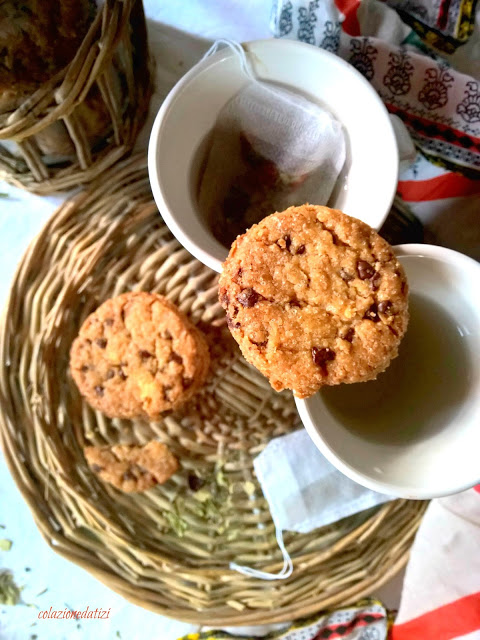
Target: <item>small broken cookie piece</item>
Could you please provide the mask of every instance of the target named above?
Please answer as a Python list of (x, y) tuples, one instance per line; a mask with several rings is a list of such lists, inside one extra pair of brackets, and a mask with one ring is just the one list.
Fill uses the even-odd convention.
[(141, 492), (150, 489), (158, 484), (164, 484), (178, 469), (178, 461), (165, 444), (156, 441), (152, 441), (143, 446), (137, 445), (118, 445), (102, 447), (90, 446), (84, 448), (84, 455), (92, 471), (104, 481), (109, 483), (124, 492)]
[(219, 299), (227, 314), (227, 325), (246, 359), (267, 377), (275, 390), (291, 389), (298, 398), (308, 397), (325, 385), (360, 382), (373, 379), (386, 368), (398, 352), (398, 347), (408, 325), (408, 287), (404, 271), (389, 244), (366, 224), (339, 211), (320, 206), (303, 205), (270, 215), (236, 239), (224, 264), (219, 283)]
[(109, 417), (128, 418), (158, 419), (163, 412), (177, 408), (192, 397), (204, 383), (208, 371), (210, 359), (208, 345), (202, 333), (167, 299), (157, 294), (142, 292), (130, 292), (106, 301), (85, 320), (72, 346), (70, 356), (70, 370), (79, 390), (92, 407), (101, 411)]

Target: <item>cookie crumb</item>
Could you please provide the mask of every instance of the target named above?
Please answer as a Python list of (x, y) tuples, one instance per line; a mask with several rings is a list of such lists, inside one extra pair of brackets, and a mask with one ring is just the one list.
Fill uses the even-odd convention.
[(84, 454), (91, 470), (102, 480), (109, 483), (124, 492), (140, 492), (150, 489), (158, 484), (164, 484), (178, 469), (178, 461), (165, 444), (156, 441), (152, 441), (143, 446), (137, 445), (119, 445), (102, 447), (94, 446), (84, 447)]

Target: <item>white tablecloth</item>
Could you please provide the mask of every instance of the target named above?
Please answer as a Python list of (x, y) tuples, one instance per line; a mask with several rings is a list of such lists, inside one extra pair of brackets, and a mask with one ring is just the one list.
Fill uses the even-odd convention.
[[(71, 640), (96, 638), (138, 640), (172, 640), (198, 627), (169, 620), (127, 602), (75, 565), (63, 559), (50, 549), (39, 533), (28, 509), (14, 483), (0, 453), (0, 526), (0, 538), (13, 540), (11, 551), (0, 551), (0, 569), (11, 569), (18, 585), (25, 587), (21, 594), (23, 602), (34, 606), (0, 606), (0, 640), (27, 640), (31, 638), (54, 640), (66, 639)], [(271, 0), (183, 0), (179, 2), (161, 2), (157, 0), (144, 0), (149, 26), (150, 45), (157, 64), (157, 89), (152, 103), (149, 121), (140, 137), (139, 148), (146, 148), (151, 123), (161, 101), (173, 84), (206, 50), (209, 40), (225, 37), (242, 41), (270, 37), (269, 24)], [(0, 191), (10, 195), (0, 200), (0, 304), (4, 305), (16, 266), (29, 243), (65, 196), (41, 198), (0, 183)], [(40, 611), (72, 609), (83, 610), (110, 609), (108, 619), (65, 620), (39, 619)], [(400, 576), (382, 592), (387, 604), (394, 605), (398, 602)]]

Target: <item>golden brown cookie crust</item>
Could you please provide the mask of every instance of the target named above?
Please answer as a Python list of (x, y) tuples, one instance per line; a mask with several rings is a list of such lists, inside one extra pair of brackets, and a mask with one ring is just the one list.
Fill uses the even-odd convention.
[(178, 470), (178, 462), (166, 445), (157, 441), (152, 441), (143, 446), (129, 445), (121, 445), (102, 447), (91, 446), (84, 449), (85, 457), (92, 471), (104, 481), (109, 483), (124, 492), (139, 492), (147, 490), (157, 485), (165, 482)]
[(195, 394), (206, 378), (210, 361), (208, 346), (201, 332), (168, 300), (158, 294), (142, 292), (130, 292), (106, 301), (85, 320), (72, 346), (70, 356), (70, 367), (72, 375), (81, 393), (92, 407), (101, 411), (110, 417), (156, 419), (165, 411), (176, 408)]
[(304, 205), (273, 214), (251, 228), (234, 242), (221, 274), (219, 295), (221, 304), (227, 312), (228, 325), (245, 358), (267, 377), (275, 390), (292, 389), (298, 398), (308, 397), (325, 385), (359, 382), (374, 379), (398, 353), (398, 346), (406, 330), (408, 322), (408, 287), (404, 271), (388, 243), (366, 224), (339, 211), (320, 206)]

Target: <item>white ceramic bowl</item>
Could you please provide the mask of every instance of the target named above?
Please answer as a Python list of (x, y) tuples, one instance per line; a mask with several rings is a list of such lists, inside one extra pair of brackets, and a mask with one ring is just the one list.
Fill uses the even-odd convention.
[[(327, 107), (344, 126), (347, 133), (349, 153), (346, 169), (346, 184), (332, 204), (347, 213), (363, 220), (378, 230), (386, 217), (396, 190), (398, 166), (398, 152), (394, 132), (386, 109), (375, 91), (362, 75), (340, 58), (320, 48), (294, 41), (273, 39), (252, 42), (245, 45), (249, 61), (257, 77), (295, 90)], [(151, 187), (161, 214), (172, 232), (186, 249), (207, 266), (219, 272), (228, 252), (213, 236), (198, 214), (195, 193), (202, 151), (220, 110), (248, 81), (232, 51), (226, 48), (199, 63), (184, 76), (165, 99), (154, 123), (149, 143), (148, 162)]]
[[(409, 328), (400, 348), (400, 355), (375, 382), (349, 385), (323, 390), (306, 400), (297, 400), (297, 407), (303, 423), (316, 446), (334, 466), (355, 481), (378, 492), (407, 498), (426, 499), (459, 492), (480, 482), (479, 444), (480, 432), (480, 264), (464, 255), (442, 247), (414, 244), (398, 246), (395, 250), (407, 273), (411, 296), (410, 304), (411, 318)], [(385, 423), (372, 431), (369, 412), (385, 417)], [(365, 393), (366, 385), (377, 385), (386, 376), (380, 395)], [(405, 394), (395, 395), (396, 382), (404, 385)], [(385, 403), (387, 413), (371, 403)]]

